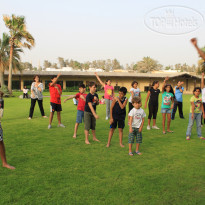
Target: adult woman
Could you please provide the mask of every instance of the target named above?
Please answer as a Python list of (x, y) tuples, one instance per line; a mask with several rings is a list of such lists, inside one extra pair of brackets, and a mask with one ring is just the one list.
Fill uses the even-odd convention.
[(43, 89), (43, 85), (40, 81), (40, 77), (37, 75), (35, 75), (33, 79), (34, 81), (31, 86), (31, 102), (29, 118), (28, 118), (29, 120), (32, 119), (35, 106), (37, 100), (38, 102), (38, 103), (41, 113), (42, 117), (47, 118), (47, 115), (46, 117), (44, 112), (43, 105), (43, 94), (42, 96)]
[(106, 104), (106, 119), (107, 121), (110, 117), (110, 110), (114, 95), (114, 88), (115, 87), (111, 86), (111, 80), (109, 79), (106, 80), (106, 83), (103, 83), (97, 74), (98, 73), (95, 73), (96, 77), (100, 83), (104, 88), (105, 93), (104, 96)]

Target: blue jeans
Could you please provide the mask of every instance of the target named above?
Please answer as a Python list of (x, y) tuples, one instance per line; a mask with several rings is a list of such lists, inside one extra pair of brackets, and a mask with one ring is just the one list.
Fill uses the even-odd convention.
[(189, 121), (187, 129), (186, 136), (189, 136), (190, 138), (192, 129), (194, 122), (195, 119), (196, 121), (197, 129), (197, 133), (198, 137), (201, 137), (202, 136), (201, 131), (201, 113), (194, 113), (194, 119), (192, 119), (192, 113), (190, 113), (189, 116)]

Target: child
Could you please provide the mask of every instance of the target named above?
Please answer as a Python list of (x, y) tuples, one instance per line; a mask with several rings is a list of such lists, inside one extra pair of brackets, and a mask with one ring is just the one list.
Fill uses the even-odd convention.
[(161, 111), (163, 119), (162, 123), (163, 127), (163, 134), (166, 134), (165, 127), (166, 115), (167, 113), (167, 132), (172, 133), (174, 132), (170, 130), (171, 117), (171, 113), (174, 105), (174, 94), (172, 86), (168, 84), (166, 84), (166, 81), (170, 78), (166, 77), (163, 84), (162, 89), (162, 100)]
[(197, 133), (199, 138), (205, 140), (204, 136), (203, 138), (201, 132), (201, 111), (203, 114), (203, 118), (205, 118), (205, 115), (202, 103), (202, 98), (200, 97), (199, 96), (201, 92), (201, 91), (200, 87), (195, 87), (193, 91), (193, 95), (190, 100), (191, 103), (189, 117), (189, 122), (186, 134), (186, 140), (190, 140), (191, 133), (194, 122), (195, 119), (196, 121), (197, 129)]
[(148, 121), (147, 130), (150, 130), (151, 129), (150, 125), (152, 116), (153, 116), (153, 124), (152, 129), (159, 129), (156, 124), (156, 120), (158, 109), (158, 98), (160, 91), (158, 88), (159, 88), (159, 83), (158, 81), (154, 81), (151, 88), (150, 89), (147, 94), (147, 96), (145, 102), (144, 108), (146, 109), (147, 107), (147, 102), (149, 98), (149, 101), (148, 106), (149, 110)]
[(75, 95), (69, 96), (66, 100), (65, 98), (64, 103), (68, 100), (73, 98), (78, 99), (77, 112), (77, 116), (75, 125), (73, 138), (76, 138), (78, 127), (81, 122), (82, 124), (82, 121), (84, 117), (84, 113), (86, 98), (87, 94), (85, 94), (86, 88), (84, 84), (80, 84), (82, 85), (79, 85), (79, 93), (78, 93)]
[(96, 137), (95, 129), (96, 125), (96, 119), (100, 118), (99, 117), (96, 113), (96, 107), (99, 103), (99, 99), (97, 94), (95, 93), (96, 91), (96, 85), (94, 82), (90, 82), (89, 85), (90, 92), (86, 97), (85, 109), (84, 113), (84, 117), (85, 131), (84, 129), (85, 135), (85, 142), (86, 144), (90, 144), (88, 137), (89, 136), (89, 132), (90, 128), (92, 130), (93, 140), (94, 141), (99, 141)]
[(122, 143), (123, 135), (123, 131), (125, 124), (126, 111), (126, 107), (128, 99), (125, 96), (127, 92), (127, 90), (125, 87), (121, 87), (119, 90), (119, 96), (114, 98), (114, 99), (111, 105), (110, 120), (110, 128), (108, 140), (107, 147), (111, 146), (110, 145), (111, 140), (114, 132), (118, 125), (119, 134), (120, 146), (123, 147), (125, 146)]
[(57, 112), (58, 126), (58, 127), (62, 127), (65, 128), (65, 127), (61, 122), (61, 117), (60, 112), (62, 111), (61, 102), (61, 98), (62, 90), (60, 85), (56, 83), (59, 78), (61, 74), (58, 74), (56, 78), (56, 76), (51, 77), (51, 83), (49, 83), (50, 99), (50, 113), (48, 129), (52, 128), (51, 127), (51, 125), (53, 118), (53, 116), (55, 111)]
[[(203, 108), (205, 112), (205, 92), (204, 79), (204, 73), (202, 73), (201, 84), (202, 100)], [(203, 116), (202, 115), (201, 122), (201, 126), (202, 124), (202, 120)], [(204, 125), (205, 123), (205, 118), (204, 120)]]
[(23, 98), (28, 98), (28, 92), (29, 88), (28, 90), (26, 86), (24, 86), (23, 93)]
[(3, 97), (3, 92), (0, 91), (0, 155), (2, 162), (2, 166), (9, 169), (14, 169), (16, 168), (12, 166), (7, 163), (6, 157), (5, 148), (3, 140), (3, 130), (1, 124), (1, 118), (3, 117), (4, 101), (2, 97)]
[(184, 83), (185, 82), (178, 81), (177, 84), (177, 86), (175, 86), (174, 94), (175, 94), (174, 108), (173, 108), (171, 116), (171, 119), (174, 120), (176, 111), (177, 111), (177, 106), (179, 110), (179, 115), (181, 119), (184, 119), (183, 112), (183, 99), (182, 94), (183, 96), (184, 87), (182, 86)]
[(130, 89), (130, 93), (131, 95), (129, 99), (129, 113), (133, 107), (132, 100), (133, 97), (138, 97), (138, 95), (141, 99), (140, 89), (136, 87), (138, 87), (138, 82), (137, 81), (133, 81), (131, 85), (133, 87)]
[(106, 80), (106, 83), (103, 83), (97, 74), (98, 73), (95, 73), (96, 77), (100, 83), (104, 88), (105, 93), (104, 96), (106, 104), (106, 119), (107, 121), (110, 117), (110, 109), (112, 102), (112, 101), (114, 97), (114, 88), (115, 87), (111, 86), (111, 80), (109, 79)]
[(105, 100), (103, 95), (100, 101), (100, 104), (105, 104)]
[(139, 152), (139, 146), (141, 142), (142, 144), (142, 131), (144, 123), (144, 117), (146, 117), (146, 115), (144, 111), (141, 107), (142, 104), (141, 101), (140, 97), (133, 97), (132, 102), (134, 108), (129, 112), (130, 122), (129, 133), (129, 137), (128, 141), (129, 145), (129, 155), (132, 156), (133, 156), (132, 149), (132, 144), (134, 143), (134, 139), (136, 136), (136, 149), (135, 153), (138, 155), (142, 155), (143, 154)]

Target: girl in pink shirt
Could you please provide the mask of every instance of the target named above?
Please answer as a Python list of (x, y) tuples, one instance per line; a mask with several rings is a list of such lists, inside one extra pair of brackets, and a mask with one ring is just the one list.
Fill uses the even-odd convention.
[(106, 104), (106, 119), (107, 121), (110, 117), (110, 109), (112, 102), (112, 101), (114, 97), (114, 88), (115, 87), (111, 86), (111, 80), (109, 79), (106, 80), (106, 83), (103, 83), (99, 77), (95, 71), (95, 73), (96, 77), (100, 83), (104, 88), (105, 93), (104, 96)]

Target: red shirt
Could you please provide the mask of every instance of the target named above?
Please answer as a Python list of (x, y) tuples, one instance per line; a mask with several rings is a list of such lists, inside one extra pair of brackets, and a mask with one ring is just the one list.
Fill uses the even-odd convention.
[(86, 98), (87, 94), (83, 93), (77, 93), (75, 98), (78, 100), (78, 104), (77, 109), (78, 110), (84, 111), (85, 107), (85, 105), (86, 101), (79, 97), (82, 95)]
[[(49, 85), (50, 97), (50, 102), (57, 104), (61, 104), (61, 96), (58, 91), (56, 87), (55, 89), (54, 85), (52, 86), (50, 86), (51, 82)], [(60, 89), (58, 90), (62, 91), (61, 86), (58, 84), (54, 84)]]

